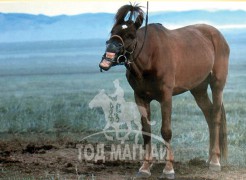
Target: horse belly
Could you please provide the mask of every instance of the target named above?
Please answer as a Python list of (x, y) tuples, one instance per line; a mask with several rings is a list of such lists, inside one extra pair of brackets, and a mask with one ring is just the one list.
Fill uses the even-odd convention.
[(208, 47), (203, 47), (205, 48), (194, 50), (199, 51), (203, 52), (201, 53), (197, 53), (199, 54), (195, 55), (194, 54), (194, 52), (190, 52), (194, 56), (187, 57), (183, 59), (179, 59), (181, 60), (177, 63), (176, 71), (175, 80), (174, 94), (177, 94), (193, 89), (206, 79), (211, 72), (213, 67), (214, 61), (214, 54), (213, 50)]

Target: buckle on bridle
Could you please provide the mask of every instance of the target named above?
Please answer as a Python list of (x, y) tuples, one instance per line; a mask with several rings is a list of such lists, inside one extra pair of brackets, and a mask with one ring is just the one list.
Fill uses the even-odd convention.
[[(124, 65), (128, 60), (126, 56), (125, 55), (121, 55), (119, 56), (118, 56), (117, 60), (117, 64), (120, 65)], [(124, 58), (124, 60), (122, 61), (120, 61), (120, 58)]]

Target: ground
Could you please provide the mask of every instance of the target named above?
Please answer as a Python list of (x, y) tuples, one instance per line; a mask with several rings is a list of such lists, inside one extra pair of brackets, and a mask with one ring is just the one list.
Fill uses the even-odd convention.
[[(0, 142), (0, 179), (94, 179), (100, 180), (117, 179), (117, 180), (124, 179), (134, 179), (141, 162), (127, 161), (129, 162), (119, 161), (93, 162), (95, 161), (87, 162), (78, 160), (78, 148), (76, 142), (66, 141), (60, 141), (52, 142), (52, 141), (33, 143), (16, 140), (17, 141), (4, 141)], [(202, 180), (215, 179), (232, 180), (230, 179), (241, 180), (246, 179), (246, 168), (233, 167), (228, 165), (222, 167), (222, 171), (218, 173), (209, 171), (205, 161), (197, 158), (196, 158), (186, 162), (175, 162), (176, 179), (191, 179)], [(152, 175), (149, 179), (158, 179), (164, 166), (164, 163), (157, 163), (151, 168)]]

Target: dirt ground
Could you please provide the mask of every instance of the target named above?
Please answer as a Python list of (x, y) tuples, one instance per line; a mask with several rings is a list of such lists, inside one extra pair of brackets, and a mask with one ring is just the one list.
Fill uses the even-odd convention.
[[(135, 179), (138, 170), (141, 162), (137, 162), (129, 161), (130, 162), (119, 161), (93, 162), (80, 162), (78, 159), (78, 148), (76, 143), (72, 142), (66, 142), (58, 143), (60, 142), (32, 143), (28, 143), (17, 141), (13, 141), (9, 142), (0, 142), (0, 179), (71, 179), (106, 180)], [(240, 180), (246, 180), (246, 168), (241, 168), (230, 166), (226, 166), (222, 167), (222, 171), (218, 173), (209, 171), (204, 160), (197, 159), (193, 159), (185, 163), (175, 162), (176, 179), (185, 179), (206, 180), (210, 179), (233, 180), (231, 179)], [(164, 166), (164, 163), (156, 163), (152, 168), (152, 175), (149, 179), (158, 179)]]

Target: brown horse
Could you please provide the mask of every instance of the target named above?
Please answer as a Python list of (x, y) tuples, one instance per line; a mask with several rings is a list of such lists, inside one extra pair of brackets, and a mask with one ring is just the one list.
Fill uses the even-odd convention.
[[(171, 126), (172, 96), (180, 94), (187, 91), (191, 92), (204, 115), (209, 128), (210, 142), (209, 156), (208, 161), (210, 169), (219, 171), (221, 167), (220, 162), (221, 157), (226, 158), (227, 154), (227, 141), (226, 120), (223, 102), (223, 90), (226, 82), (228, 71), (229, 51), (229, 47), (226, 41), (220, 32), (213, 27), (205, 24), (193, 25), (173, 30), (168, 29), (159, 24), (153, 24), (140, 28), (144, 19), (144, 14), (142, 10), (139, 6), (125, 5), (120, 8), (115, 17), (115, 23), (111, 32), (111, 37), (107, 42), (106, 51), (99, 65), (101, 69), (106, 70), (110, 69), (113, 65), (125, 64), (126, 68), (126, 75), (129, 82), (134, 91), (135, 99), (141, 113), (142, 131), (146, 133), (151, 133), (150, 120), (150, 102), (155, 99), (160, 103), (162, 115), (161, 135), (165, 141), (167, 149), (166, 160), (166, 164), (163, 171), (163, 176), (169, 178), (174, 178), (174, 171), (173, 167), (174, 157), (170, 144), (172, 135)], [(150, 168), (152, 164), (151, 145), (151, 137), (143, 134), (144, 146), (147, 150), (145, 156), (145, 160), (139, 170), (139, 174), (144, 175), (150, 175)], [(208, 85), (210, 85), (212, 93), (212, 103), (207, 94)]]

